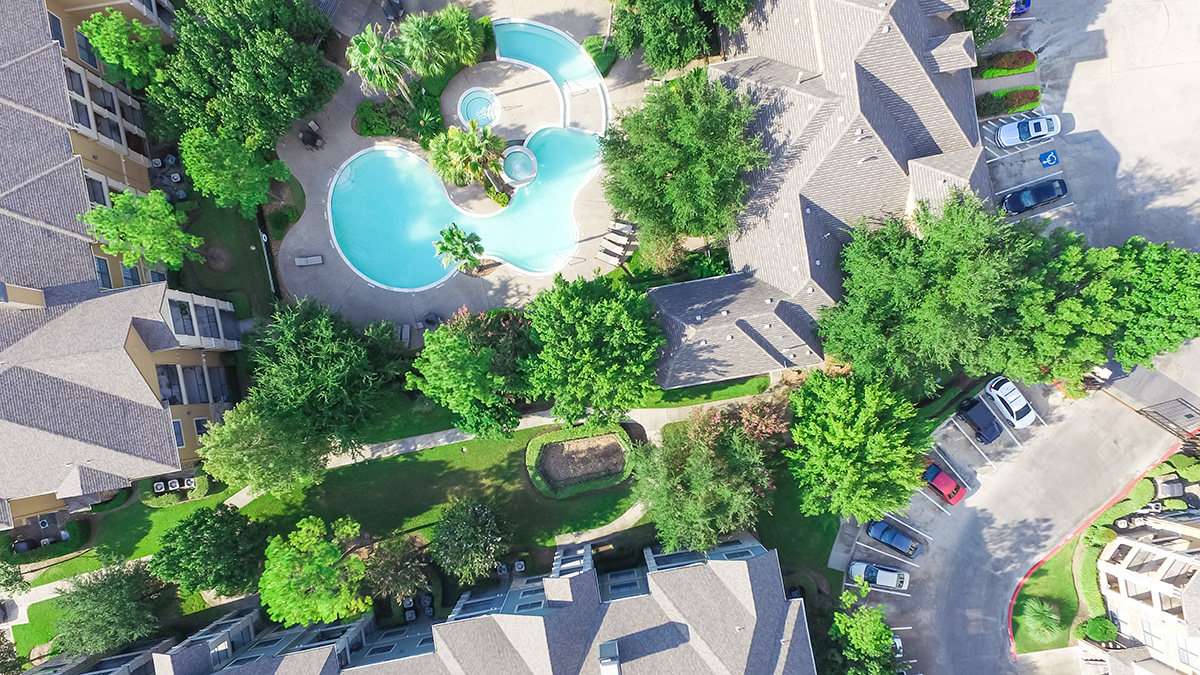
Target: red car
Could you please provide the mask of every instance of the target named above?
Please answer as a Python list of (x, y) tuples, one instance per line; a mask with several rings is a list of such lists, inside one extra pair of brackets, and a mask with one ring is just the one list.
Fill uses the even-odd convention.
[(952, 505), (959, 503), (966, 496), (966, 490), (961, 486), (948, 474), (935, 464), (930, 463), (923, 475), (923, 479), (941, 496)]

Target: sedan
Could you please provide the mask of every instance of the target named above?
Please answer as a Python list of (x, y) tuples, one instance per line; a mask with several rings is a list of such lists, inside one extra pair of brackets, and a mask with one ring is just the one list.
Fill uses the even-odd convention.
[(1028, 402), (1015, 385), (1007, 377), (1001, 376), (992, 380), (985, 389), (987, 396), (996, 404), (1005, 420), (1014, 428), (1019, 429), (1027, 427), (1035, 420), (1036, 416)]
[(1003, 198), (1002, 207), (1005, 212), (1011, 215), (1016, 215), (1036, 208), (1055, 201), (1065, 196), (1068, 191), (1065, 181), (1061, 179), (1051, 179), (1011, 193)]
[(908, 586), (908, 574), (902, 571), (863, 561), (854, 561), (849, 566), (848, 573), (853, 579), (865, 581), (868, 585), (893, 590), (905, 590)]
[(922, 547), (920, 543), (915, 541), (888, 523), (880, 521), (870, 521), (866, 529), (867, 535), (910, 558), (916, 558), (920, 553)]
[(966, 496), (966, 491), (948, 474), (935, 464), (930, 463), (923, 475), (923, 479), (941, 496), (952, 505), (959, 503)]
[(1050, 116), (1037, 117), (1004, 124), (997, 130), (995, 140), (1000, 147), (1009, 148), (1020, 144), (1049, 138), (1058, 134), (1061, 130), (1061, 125), (1057, 115), (1048, 115)]

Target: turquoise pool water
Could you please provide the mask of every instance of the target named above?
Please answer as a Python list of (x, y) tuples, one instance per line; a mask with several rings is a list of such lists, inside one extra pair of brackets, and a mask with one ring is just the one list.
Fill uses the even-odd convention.
[(480, 126), (486, 126), (492, 124), (498, 118), (497, 99), (491, 92), (480, 89), (466, 91), (459, 104), (460, 117), (465, 121), (476, 120)]
[(517, 151), (508, 154), (504, 159), (503, 169), (505, 173), (515, 181), (526, 181), (534, 175), (534, 167), (531, 158), (523, 152)]
[(464, 214), (448, 201), (440, 180), (430, 172), (426, 163), (406, 150), (388, 147), (369, 150), (348, 162), (339, 173), (332, 188), (329, 207), (332, 233), (343, 256), (359, 274), (378, 284), (398, 289), (413, 290), (431, 286), (450, 274), (435, 253), (433, 243), (450, 221), (481, 237), (486, 253), (532, 274), (549, 274), (561, 268), (573, 251), (578, 237), (571, 212), (576, 193), (598, 167), (598, 139), (594, 135), (557, 128), (546, 128), (534, 133), (525, 146), (537, 157), (538, 173), (532, 182), (515, 193), (509, 206), (496, 215), (485, 217)]
[(601, 79), (591, 59), (579, 45), (568, 37), (542, 25), (511, 21), (494, 23), (498, 55), (532, 64), (545, 70), (558, 85), (570, 89), (576, 86), (586, 88), (601, 86)]

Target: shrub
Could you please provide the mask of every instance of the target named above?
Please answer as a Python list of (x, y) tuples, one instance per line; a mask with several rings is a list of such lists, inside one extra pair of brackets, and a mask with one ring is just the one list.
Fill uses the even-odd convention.
[(358, 122), (358, 134), (366, 137), (392, 135), (388, 120), (381, 107), (377, 107), (378, 102), (368, 100), (360, 103), (357, 108), (356, 115)]
[(1072, 636), (1077, 639), (1084, 639), (1087, 635), (1087, 622), (1083, 622), (1075, 626), (1072, 630)]
[(1103, 527), (1098, 525), (1090, 525), (1084, 534), (1083, 541), (1086, 546), (1098, 546), (1102, 547), (1116, 538), (1117, 534), (1115, 531), (1107, 527)]
[(998, 91), (977, 97), (976, 102), (977, 112), (980, 117), (989, 117), (1026, 111), (1036, 108), (1040, 103), (1041, 92), (1040, 87), (1032, 86)]
[(1167, 511), (1178, 511), (1187, 509), (1188, 507), (1187, 503), (1183, 500), (1179, 499), (1165, 499), (1163, 502), (1163, 508)]
[(286, 233), (288, 226), (296, 221), (298, 215), (293, 205), (287, 205), (285, 208), (271, 212), (268, 218), (268, 222), (272, 237), (276, 240), (282, 240)]
[(180, 496), (178, 492), (172, 491), (140, 500), (145, 505), (152, 508), (163, 508), (175, 505), (180, 502)]
[(1139, 504), (1138, 509), (1142, 508), (1151, 501), (1152, 501), (1156, 493), (1155, 482), (1145, 477), (1137, 483), (1126, 497), (1127, 501)]
[(1027, 72), (1035, 70), (1037, 65), (1037, 56), (1031, 51), (1025, 50), (1003, 52), (995, 55), (982, 57), (978, 66), (972, 70), (977, 78), (986, 79)]
[[(564, 499), (589, 491), (601, 489), (619, 484), (630, 476), (632, 469), (628, 456), (631, 446), (631, 441), (628, 435), (620, 425), (593, 426), (585, 424), (537, 436), (529, 442), (526, 452), (526, 466), (532, 483), (539, 492), (557, 499)], [(545, 479), (538, 467), (542, 448), (549, 443), (606, 435), (615, 434), (627, 455), (623, 470), (618, 473), (571, 485), (562, 486), (556, 490)]]
[(607, 77), (618, 57), (616, 44), (611, 42), (605, 50), (604, 46), (605, 36), (593, 35), (584, 39), (582, 45), (584, 49), (591, 57), (603, 77)]
[(497, 204), (503, 207), (507, 207), (510, 201), (510, 196), (506, 193), (496, 190), (489, 182), (484, 185), (485, 192), (490, 199)]
[(132, 488), (126, 488), (121, 490), (113, 497), (107, 501), (95, 504), (90, 509), (90, 513), (100, 513), (116, 509), (125, 504), (128, 500), (132, 492)]
[(194, 477), (195, 483), (195, 487), (187, 492), (187, 498), (190, 500), (201, 499), (208, 495), (210, 486), (207, 474), (198, 469)]
[(496, 48), (495, 34), (491, 18), (488, 15), (478, 18), (477, 23), (482, 27), (483, 33), (483, 52), (486, 53), (494, 52)]
[(1024, 604), (1021, 615), (1022, 627), (1029, 631), (1034, 638), (1043, 641), (1050, 641), (1061, 629), (1061, 619), (1059, 609), (1048, 601), (1038, 598), (1029, 598)]
[(1097, 565), (1102, 550), (1102, 546), (1088, 546), (1081, 557), (1080, 570), (1080, 587), (1089, 612), (1095, 615), (1102, 615), (1107, 611), (1100, 588), (1099, 581), (1099, 573)]
[(73, 553), (83, 547), (91, 537), (91, 524), (89, 520), (67, 521), (63, 529), (68, 533), (69, 537), (68, 541), (61, 541), (44, 546), (25, 553), (14, 553), (11, 548), (12, 542), (10, 537), (6, 535), (0, 535), (0, 557), (14, 564), (25, 564), (37, 562)]
[(1098, 642), (1109, 642), (1115, 640), (1118, 634), (1117, 626), (1110, 620), (1104, 617), (1095, 617), (1082, 624), (1086, 629), (1086, 636), (1091, 640)]
[(1177, 455), (1173, 464), (1176, 468), (1177, 472), (1182, 479), (1189, 482), (1193, 482), (1200, 481), (1200, 463), (1193, 457), (1182, 455)]

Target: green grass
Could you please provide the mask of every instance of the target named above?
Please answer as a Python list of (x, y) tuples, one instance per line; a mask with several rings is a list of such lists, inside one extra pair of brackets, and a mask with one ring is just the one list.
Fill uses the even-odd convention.
[(532, 483), (540, 493), (558, 499), (567, 499), (583, 493), (615, 486), (628, 479), (632, 471), (632, 464), (625, 460), (621, 471), (582, 482), (562, 486), (557, 489), (551, 486), (539, 469), (541, 449), (549, 443), (587, 438), (611, 434), (616, 436), (625, 453), (629, 453), (632, 443), (627, 433), (617, 423), (610, 426), (598, 427), (581, 426), (562, 429), (538, 436), (529, 443), (526, 450), (526, 467)]
[(427, 397), (419, 396), (415, 402), (403, 389), (397, 387), (386, 393), (381, 410), (363, 431), (363, 443), (379, 443), (429, 433), (451, 429), (455, 426), (453, 414), (447, 409), (438, 405)]
[(230, 255), (229, 269), (218, 272), (203, 264), (188, 261), (182, 271), (182, 284), (186, 290), (227, 300), (234, 304), (240, 318), (251, 316), (265, 316), (270, 313), (275, 301), (263, 255), (263, 247), (257, 225), (253, 220), (244, 218), (234, 209), (218, 208), (210, 198), (198, 197), (202, 212), (198, 219), (187, 226), (188, 233), (203, 237), (206, 243), (222, 245)]
[(199, 508), (215, 506), (236, 492), (236, 488), (228, 488), (223, 491), (201, 500), (192, 501), (166, 508), (153, 509), (138, 502), (123, 509), (109, 513), (100, 521), (92, 549), (77, 557), (46, 569), (31, 584), (38, 586), (99, 569), (101, 565), (98, 555), (102, 552), (117, 556), (125, 560), (138, 558), (153, 554), (159, 549), (161, 535)]
[(758, 376), (685, 388), (655, 391), (644, 400), (640, 407), (647, 408), (663, 408), (678, 407), (760, 394), (766, 390), (770, 383), (770, 376)]
[[(1012, 628), (1018, 654), (1058, 648), (1067, 646), (1070, 636), (1070, 628), (1078, 610), (1078, 599), (1072, 569), (1072, 558), (1079, 541), (1078, 537), (1068, 543), (1033, 573), (1022, 588), (1015, 603)], [(1059, 609), (1063, 627), (1052, 640), (1038, 640), (1022, 628), (1020, 616), (1025, 602), (1034, 597), (1048, 601)]]
[(784, 574), (794, 573), (802, 568), (825, 578), (829, 584), (832, 597), (840, 596), (843, 573), (827, 567), (828, 559), (840, 526), (840, 521), (837, 515), (806, 516), (801, 513), (799, 505), (799, 491), (794, 478), (784, 465), (775, 470), (776, 486), (771, 510), (760, 515), (757, 524), (757, 529), (761, 543), (768, 549), (777, 549)]
[(346, 515), (357, 520), (366, 531), (379, 536), (393, 531), (418, 532), (429, 539), (432, 527), (452, 497), (476, 498), (491, 502), (510, 525), (514, 550), (553, 545), (555, 535), (605, 525), (627, 511), (634, 502), (628, 484), (563, 500), (545, 497), (532, 488), (526, 471), (525, 450), (528, 441), (547, 427), (517, 431), (513, 439), (496, 441), (475, 440), (347, 466), (330, 471), (323, 482), (303, 497), (282, 498), (261, 496), (242, 510), (252, 518), (270, 523), (274, 532), (287, 533), (298, 520), (312, 513), (329, 521)]
[(58, 635), (54, 625), (62, 615), (56, 598), (30, 605), (27, 609), (28, 613), (29, 623), (11, 627), (17, 653), (27, 658), (34, 647), (49, 642)]
[(607, 77), (618, 57), (615, 43), (610, 41), (607, 49), (604, 49), (604, 36), (594, 35), (584, 39), (582, 46), (592, 59), (603, 77)]
[(6, 560), (16, 564), (25, 564), (43, 561), (73, 553), (78, 550), (86, 544), (91, 535), (91, 522), (87, 520), (74, 520), (66, 523), (64, 528), (70, 538), (66, 541), (60, 541), (22, 553), (13, 553), (11, 547), (12, 541), (9, 535), (0, 534), (0, 560)]
[(299, 181), (293, 176), (287, 180), (292, 196), (292, 204), (295, 209), (297, 217), (301, 216), (304, 212), (306, 208), (306, 196), (303, 188)]

